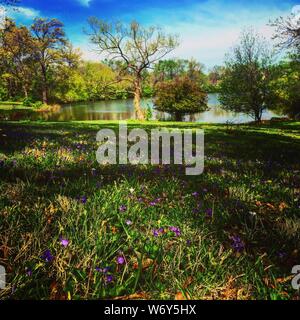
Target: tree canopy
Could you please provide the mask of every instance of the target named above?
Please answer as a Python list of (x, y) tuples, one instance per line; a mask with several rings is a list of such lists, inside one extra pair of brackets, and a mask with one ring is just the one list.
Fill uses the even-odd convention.
[(247, 114), (257, 121), (261, 120), (263, 111), (272, 106), (276, 102), (274, 91), (271, 90), (272, 70), (272, 55), (266, 44), (266, 40), (250, 29), (245, 31), (241, 36), (239, 44), (234, 47), (232, 51), (227, 57), (226, 64), (226, 69), (220, 87), (220, 101), (224, 109)]
[(205, 111), (208, 109), (207, 104), (207, 95), (200, 84), (184, 75), (183, 77), (176, 77), (175, 79), (158, 83), (156, 87), (154, 103), (157, 110), (174, 114), (177, 121), (181, 121), (184, 115), (197, 113)]

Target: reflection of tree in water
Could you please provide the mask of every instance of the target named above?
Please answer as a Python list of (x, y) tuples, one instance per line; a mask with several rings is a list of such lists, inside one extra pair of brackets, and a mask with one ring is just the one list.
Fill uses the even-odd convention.
[[(0, 119), (4, 120), (6, 119), (18, 121), (19, 120), (34, 120), (57, 121), (65, 121), (80, 120), (85, 121), (108, 120), (116, 120), (114, 121), (135, 119), (133, 108), (131, 104), (131, 100), (115, 100), (113, 101), (103, 101), (92, 103), (73, 104), (62, 107), (60, 111), (54, 112), (46, 112), (40, 113), (27, 110), (4, 112), (6, 113), (0, 112)], [(215, 94), (214, 96), (210, 96), (209, 101), (210, 108), (207, 112), (185, 116), (182, 121), (201, 122), (224, 123), (227, 121), (234, 121), (245, 122), (253, 120), (246, 116), (240, 114), (236, 114), (223, 110), (218, 104), (217, 96)], [(153, 109), (152, 120), (168, 121), (172, 121), (172, 115)], [(148, 105), (152, 106), (151, 101), (152, 100), (146, 99), (142, 102), (145, 109)], [(265, 119), (269, 119), (275, 115), (270, 112), (265, 112)]]
[(191, 114), (190, 117), (190, 122), (195, 122), (196, 120), (196, 115), (195, 114)]
[(212, 109), (211, 107), (211, 112), (213, 116), (218, 117), (223, 117), (227, 115), (230, 115), (231, 113), (222, 109), (221, 107), (215, 106)]

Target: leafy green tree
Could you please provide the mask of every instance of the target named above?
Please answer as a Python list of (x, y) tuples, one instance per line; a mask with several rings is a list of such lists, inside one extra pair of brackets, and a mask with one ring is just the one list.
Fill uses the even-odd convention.
[(52, 65), (63, 63), (64, 58), (63, 54), (63, 50), (67, 43), (67, 40), (63, 28), (63, 24), (59, 20), (55, 19), (48, 19), (36, 18), (34, 23), (31, 27), (32, 35), (33, 36), (32, 47), (34, 58), (39, 67), (40, 72), (41, 76), (40, 78), (42, 94), (42, 99), (44, 103), (48, 104), (49, 82), (49, 78)]
[(157, 63), (154, 68), (153, 75), (154, 73), (155, 82), (175, 79), (177, 77), (186, 76), (193, 80), (198, 81), (203, 81), (204, 77), (204, 73), (203, 72), (204, 66), (193, 59), (189, 60), (183, 59), (170, 59), (166, 60), (162, 60)]
[(225, 72), (225, 67), (223, 66), (214, 66), (209, 72), (207, 77), (208, 87), (209, 92), (219, 92), (220, 88), (220, 84), (223, 76)]
[(220, 81), (224, 72), (224, 67), (222, 66), (214, 66), (210, 71), (208, 77), (210, 82), (215, 85), (216, 84)]
[(287, 60), (279, 64), (276, 69), (278, 77), (274, 83), (274, 85), (281, 99), (281, 103), (277, 108), (281, 113), (286, 114), (293, 118), (300, 119), (300, 16), (293, 13), (287, 17), (280, 17), (270, 24), (276, 28), (275, 32), (274, 39), (279, 40), (278, 46), (280, 50), (284, 50), (288, 52)]
[(17, 90), (21, 87), (24, 93), (25, 98), (27, 98), (31, 82), (32, 81), (33, 67), (31, 44), (31, 36), (29, 31), (25, 26), (18, 27), (13, 20), (6, 18), (4, 21), (3, 25), (0, 29), (0, 54), (2, 70), (11, 75), (11, 80), (12, 78), (14, 82)]
[(227, 56), (226, 65), (226, 69), (221, 82), (219, 99), (224, 109), (235, 112), (240, 112), (248, 115), (255, 119), (255, 121), (260, 121), (264, 110), (273, 106), (276, 101), (276, 95), (271, 85), (272, 77), (272, 56), (266, 44), (266, 40), (251, 30), (243, 32), (240, 42), (233, 50), (231, 54)]
[(115, 99), (120, 97), (120, 94), (122, 97), (122, 92), (124, 93), (129, 90), (128, 82), (122, 81), (118, 81), (117, 77), (118, 77), (117, 73), (105, 64), (93, 62), (85, 62), (80, 66), (80, 71), (86, 83), (86, 85), (89, 91), (89, 100)]
[(293, 59), (289, 59), (286, 61), (284, 61), (275, 67), (276, 73), (276, 78), (273, 82), (273, 88), (276, 92), (280, 100), (278, 104), (275, 105), (273, 109), (277, 112), (282, 114), (287, 115), (292, 118), (300, 119), (300, 61)]
[(97, 45), (100, 53), (105, 53), (110, 60), (120, 60), (124, 64), (124, 68), (119, 74), (119, 79), (130, 81), (133, 87), (134, 101), (134, 107), (137, 118), (141, 120), (145, 119), (140, 103), (142, 92), (142, 84), (144, 71), (152, 67), (156, 62), (160, 60), (173, 50), (178, 45), (175, 37), (169, 35), (165, 35), (159, 28), (155, 27), (144, 28), (138, 23), (134, 21), (127, 25), (120, 23), (110, 23), (94, 18), (90, 18), (89, 22), (91, 31), (90, 35), (90, 39), (93, 44)]
[(61, 63), (56, 64), (52, 66), (51, 71), (52, 85), (50, 98), (53, 100), (66, 103), (67, 102), (83, 101), (87, 100), (87, 92), (85, 84), (83, 77), (79, 74), (80, 59), (81, 55), (79, 51), (74, 49), (69, 43), (67, 46), (63, 48), (62, 57)]
[(176, 77), (181, 76), (186, 72), (186, 60), (178, 59), (170, 59), (166, 60), (162, 60), (157, 63), (154, 68), (154, 76), (156, 80), (157, 81), (161, 81), (172, 80)]
[(175, 115), (176, 121), (181, 121), (184, 115), (197, 113), (206, 111), (208, 109), (207, 104), (207, 95), (200, 84), (186, 76), (182, 77), (178, 77), (172, 80), (160, 82), (156, 86), (154, 103), (157, 110), (170, 113)]

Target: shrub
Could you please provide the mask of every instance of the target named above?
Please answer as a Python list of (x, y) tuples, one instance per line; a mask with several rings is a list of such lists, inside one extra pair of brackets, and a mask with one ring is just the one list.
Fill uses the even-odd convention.
[(207, 104), (207, 93), (203, 89), (201, 84), (186, 77), (178, 77), (173, 80), (158, 83), (156, 86), (154, 103), (157, 110), (174, 114), (177, 121), (181, 121), (183, 116), (187, 114), (192, 114), (206, 111), (208, 109)]

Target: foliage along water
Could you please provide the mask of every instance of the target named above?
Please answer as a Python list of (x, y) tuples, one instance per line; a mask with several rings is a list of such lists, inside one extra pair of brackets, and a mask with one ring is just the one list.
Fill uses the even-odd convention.
[[(58, 111), (41, 113), (29, 112), (25, 110), (13, 111), (5, 114), (5, 120), (36, 120), (59, 121), (64, 121), (103, 120), (125, 120), (134, 119), (133, 101), (129, 99), (127, 100), (116, 100), (81, 103), (77, 103), (65, 105)], [(215, 94), (210, 94), (208, 103), (211, 109), (205, 112), (184, 117), (184, 121), (216, 123), (225, 123), (228, 121), (234, 123), (240, 123), (252, 121), (253, 119), (246, 115), (228, 112), (220, 108), (217, 95)], [(168, 114), (156, 111), (153, 108), (153, 104), (151, 99), (145, 99), (141, 101), (143, 109), (152, 108), (152, 120), (172, 120), (171, 116)], [(266, 111), (263, 115), (263, 119), (267, 120), (277, 115), (270, 111)]]

